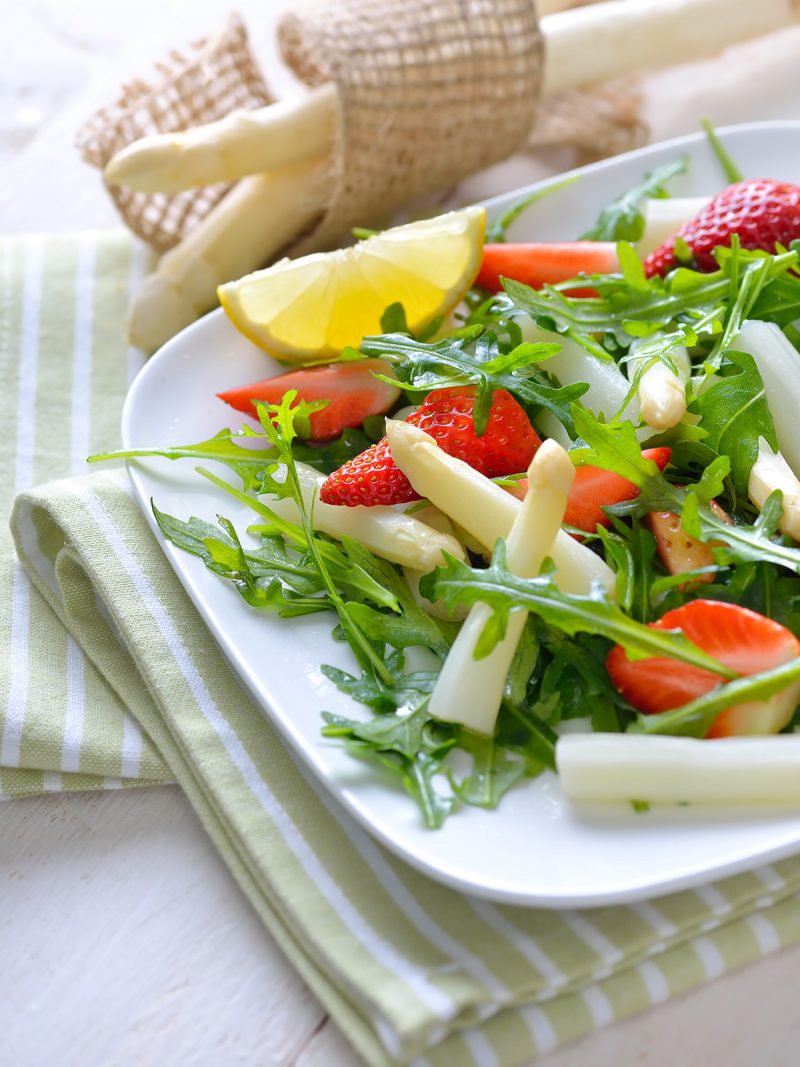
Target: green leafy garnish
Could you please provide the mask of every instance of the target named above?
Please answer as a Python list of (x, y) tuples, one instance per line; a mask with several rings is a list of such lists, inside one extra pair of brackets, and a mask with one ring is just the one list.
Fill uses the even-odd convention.
[(766, 701), (800, 679), (800, 658), (796, 658), (768, 671), (739, 678), (717, 687), (693, 701), (672, 711), (638, 717), (636, 724), (630, 728), (631, 732), (705, 737), (717, 716), (729, 707), (753, 701)]
[(702, 125), (709, 143), (723, 170), (729, 184), (737, 183), (743, 180), (743, 175), (726, 150), (708, 118), (702, 118)]
[(676, 160), (662, 165), (645, 175), (643, 181), (626, 192), (602, 211), (595, 225), (580, 236), (582, 240), (607, 241), (626, 241), (634, 243), (642, 238), (645, 222), (641, 209), (642, 202), (647, 199), (668, 197), (664, 184), (670, 179), (687, 171), (689, 162), (688, 156), (683, 155)]
[(459, 604), (470, 606), (479, 602), (488, 604), (493, 610), (476, 648), (476, 656), (487, 655), (505, 634), (509, 612), (515, 608), (528, 608), (550, 626), (570, 636), (585, 633), (603, 637), (624, 647), (630, 658), (643, 658), (649, 656), (669, 656), (727, 678), (735, 677), (735, 672), (722, 665), (678, 632), (654, 630), (631, 619), (608, 596), (605, 590), (598, 586), (585, 596), (563, 592), (556, 584), (551, 573), (544, 572), (534, 579), (519, 578), (506, 568), (504, 543), (500, 540), (495, 549), (490, 566), (485, 569), (472, 568), (448, 555), (445, 567), (438, 568), (422, 580), (420, 587), (425, 596), (442, 601), (452, 609)]
[(562, 189), (571, 185), (580, 180), (580, 175), (572, 175), (533, 191), (516, 202), (505, 212), (487, 225), (485, 237), (485, 243), (504, 243), (506, 239), (506, 232), (521, 214), (534, 204)]
[(782, 513), (781, 494), (777, 491), (770, 495), (754, 524), (728, 524), (708, 506), (711, 497), (718, 494), (729, 468), (728, 457), (721, 457), (709, 468), (701, 482), (681, 488), (669, 482), (653, 463), (642, 458), (640, 446), (631, 423), (601, 424), (588, 413), (574, 408), (573, 415), (578, 432), (588, 447), (575, 453), (576, 459), (619, 473), (637, 486), (640, 491), (636, 499), (609, 509), (618, 515), (642, 516), (650, 512), (670, 511), (680, 515), (686, 531), (704, 542), (713, 542), (715, 560), (722, 565), (737, 565), (742, 562), (764, 561), (800, 574), (800, 549), (775, 536), (777, 524)]
[(559, 351), (559, 343), (502, 343), (495, 332), (480, 325), (465, 328), (461, 336), (449, 337), (434, 343), (425, 343), (400, 334), (388, 334), (364, 339), (360, 351), (366, 356), (377, 356), (391, 363), (395, 372), (394, 378), (379, 377), (405, 389), (426, 393), (435, 389), (472, 385), (477, 389), (474, 416), (476, 431), (479, 435), (485, 431), (495, 389), (507, 389), (529, 413), (547, 407), (570, 430), (570, 405), (586, 391), (587, 386), (580, 384), (562, 387), (552, 386), (536, 365)]
[(737, 492), (746, 498), (749, 475), (759, 451), (758, 441), (761, 436), (777, 451), (777, 440), (763, 382), (754, 359), (749, 354), (728, 349), (725, 353), (724, 362), (719, 373), (698, 396), (695, 406), (702, 418), (702, 424), (707, 436), (704, 443), (721, 455), (727, 455), (730, 459), (731, 473)]

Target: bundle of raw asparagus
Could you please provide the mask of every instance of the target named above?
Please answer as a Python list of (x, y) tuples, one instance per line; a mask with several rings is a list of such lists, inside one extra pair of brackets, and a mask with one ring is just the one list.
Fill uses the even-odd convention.
[(268, 263), (289, 248), (294, 254), (332, 245), (354, 225), (379, 225), (404, 201), (447, 185), (512, 153), (523, 143), (534, 121), (537, 102), (578, 86), (599, 85), (621, 75), (690, 61), (797, 21), (799, 0), (609, 0), (561, 12), (565, 0), (540, 0), (540, 9), (556, 11), (537, 20), (533, 0), (467, 0), (335, 0), (302, 15), (287, 16), (279, 31), (285, 58), (311, 87), (303, 96), (249, 110), (237, 109), (214, 122), (137, 139), (112, 157), (105, 168), (106, 182), (146, 194), (176, 193), (237, 182), (163, 258), (133, 300), (129, 324), (132, 343), (151, 351), (216, 303), (216, 286)]

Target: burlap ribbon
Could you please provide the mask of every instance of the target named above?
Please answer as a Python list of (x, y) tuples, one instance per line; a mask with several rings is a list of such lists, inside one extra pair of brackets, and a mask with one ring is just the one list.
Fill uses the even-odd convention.
[[(176, 132), (223, 117), (236, 108), (257, 108), (273, 101), (249, 46), (247, 32), (238, 14), (230, 14), (220, 34), (198, 40), (182, 51), (174, 50), (155, 67), (155, 78), (148, 82), (138, 79), (123, 86), (118, 101), (96, 112), (79, 130), (75, 141), (85, 161), (103, 169), (113, 155), (133, 141), (151, 134)], [(231, 185), (222, 183), (172, 194), (135, 192), (124, 186), (106, 186), (128, 228), (161, 253), (177, 243), (227, 194)]]
[[(310, 85), (333, 81), (342, 107), (339, 134), (331, 156), (330, 197), (321, 218), (291, 249), (294, 255), (335, 244), (355, 225), (384, 225), (398, 207), (437, 191), (522, 149), (529, 138), (533, 145), (576, 144), (586, 156), (599, 156), (631, 147), (644, 133), (627, 96), (570, 93), (550, 102), (539, 123), (535, 122), (544, 59), (534, 0), (363, 0), (321, 0), (283, 18), (278, 31), (283, 57), (300, 79)], [(119, 102), (95, 114), (77, 135), (85, 159), (101, 167), (126, 144), (147, 134), (174, 131), (220, 118), (236, 107), (256, 108), (270, 101), (269, 91), (249, 49), (246, 32), (238, 16), (232, 15), (220, 36), (197, 44), (184, 54), (173, 52), (157, 69), (157, 79), (125, 86)], [(219, 185), (172, 195), (135, 193), (121, 186), (108, 189), (129, 227), (160, 252), (174, 245), (226, 193), (228, 186)]]
[(337, 0), (316, 3), (284, 18), (278, 30), (283, 57), (302, 79), (313, 84), (331, 80), (336, 84), (341, 105), (340, 129), (332, 160), (331, 197), (319, 226), (301, 243), (298, 252), (333, 244), (352, 224), (381, 225), (403, 203), (453, 184), (459, 179), (504, 158), (523, 145), (534, 121), (541, 83), (543, 48), (533, 0), (394, 0), (378, 4), (371, 0)]

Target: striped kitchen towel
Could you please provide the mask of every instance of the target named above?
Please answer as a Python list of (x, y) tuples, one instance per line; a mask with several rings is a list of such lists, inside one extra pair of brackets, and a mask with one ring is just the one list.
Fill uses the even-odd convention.
[(306, 781), (232, 673), (157, 545), (131, 496), (123, 469), (82, 474), (83, 455), (116, 445), (119, 405), (136, 356), (127, 353), (119, 338), (127, 288), (140, 266), (126, 238), (106, 237), (9, 241), (3, 246), (0, 342), (5, 369), (6, 496), (17, 494), (12, 522), (22, 571), (5, 543), (2, 570), (6, 589), (2, 721), (3, 788), (7, 794), (176, 779), (187, 793), (214, 842), (270, 930), (369, 1064), (413, 1063), (416, 1067), (514, 1067), (585, 1033), (665, 999), (800, 938), (800, 858), (793, 858), (704, 887), (639, 904), (582, 911), (546, 911), (489, 904), (435, 884), (384, 850)]

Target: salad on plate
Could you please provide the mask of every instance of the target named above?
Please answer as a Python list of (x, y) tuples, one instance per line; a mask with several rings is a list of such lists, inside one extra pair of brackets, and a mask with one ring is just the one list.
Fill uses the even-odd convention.
[[(793, 802), (800, 800), (800, 737), (792, 737), (800, 696), (800, 451), (796, 429), (800, 395), (800, 187), (775, 179), (743, 180), (725, 157), (729, 184), (709, 200), (670, 198), (668, 182), (688, 165), (682, 158), (656, 169), (602, 212), (593, 230), (559, 244), (513, 244), (504, 235), (524, 202), (485, 228), (484, 209), (475, 207), (363, 237), (353, 248), (281, 263), (220, 288), (220, 301), (236, 327), (292, 369), (258, 382), (234, 383), (219, 396), (249, 421), (200, 443), (125, 452), (224, 463), (237, 477), (237, 485), (200, 466), (199, 473), (253, 513), (246, 530), (219, 516), (171, 516), (152, 506), (163, 535), (235, 586), (249, 606), (287, 618), (331, 612), (334, 638), (350, 645), (353, 668), (322, 666), (324, 675), (368, 710), (362, 718), (322, 712), (322, 732), (403, 785), (431, 828), (463, 806), (493, 807), (520, 781), (557, 767), (565, 795), (584, 801), (627, 800), (644, 810), (650, 803)], [(563, 182), (546, 189), (555, 204)]]

